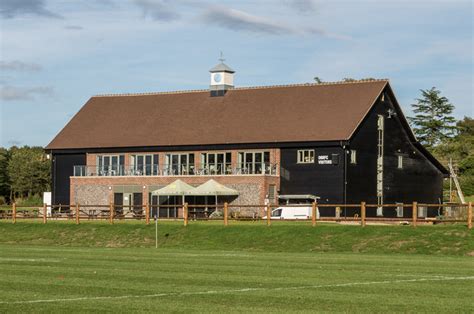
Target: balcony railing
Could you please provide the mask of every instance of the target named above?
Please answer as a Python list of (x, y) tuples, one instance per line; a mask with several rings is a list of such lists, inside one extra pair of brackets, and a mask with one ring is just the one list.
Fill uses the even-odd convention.
[(128, 167), (120, 166), (101, 167), (80, 165), (74, 166), (74, 170), (73, 175), (78, 177), (89, 176), (185, 176), (189, 175), (196, 176), (234, 175), (278, 175), (278, 164), (274, 163), (243, 163), (235, 164), (227, 163), (225, 164), (199, 164), (201, 165), (189, 164), (185, 165), (181, 164), (137, 166)]

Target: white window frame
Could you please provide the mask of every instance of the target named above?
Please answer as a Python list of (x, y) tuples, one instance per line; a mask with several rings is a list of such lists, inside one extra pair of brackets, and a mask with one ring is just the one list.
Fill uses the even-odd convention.
[(270, 201), (274, 201), (276, 198), (276, 185), (274, 184), (270, 184), (268, 187), (268, 198)]
[(417, 213), (417, 217), (426, 218), (428, 214), (428, 207), (426, 206), (418, 206), (417, 209), (418, 209)]
[(397, 207), (396, 208), (397, 218), (400, 218), (404, 217), (404, 204), (402, 203), (396, 203)]
[[(165, 166), (164, 171), (169, 175), (179, 175), (188, 174), (194, 172), (196, 160), (195, 159), (196, 157), (194, 153), (191, 152), (187, 153), (165, 153)], [(173, 164), (172, 161), (173, 157), (178, 157), (178, 163)], [(193, 163), (190, 162), (190, 158), (191, 154), (193, 157)], [(183, 162), (183, 156), (185, 156), (187, 162)]]
[[(232, 170), (232, 151), (219, 151), (217, 152), (202, 152), (200, 157), (201, 163), (201, 167), (204, 167), (206, 171), (216, 174), (231, 174)], [(218, 162), (218, 155), (223, 155), (223, 162), (221, 163)], [(213, 155), (214, 162), (209, 162), (209, 157)]]
[(397, 168), (399, 169), (403, 169), (403, 155), (398, 155), (398, 159)]
[[(154, 153), (156, 154), (132, 154), (130, 157), (130, 169), (132, 174), (135, 175), (157, 175), (158, 170), (159, 160), (158, 154)], [(142, 168), (138, 167), (138, 157), (143, 157), (143, 161)], [(146, 164), (146, 156), (151, 157), (151, 164), (149, 165)], [(154, 160), (154, 156), (157, 156), (157, 162), (155, 165)], [(150, 167), (148, 171), (147, 170), (148, 165)]]
[[(96, 170), (98, 175), (103, 176), (113, 176), (121, 174), (124, 169), (121, 167), (124, 167), (125, 161), (125, 155), (123, 154), (99, 154), (101, 155), (96, 155)], [(106, 163), (105, 165), (104, 158), (108, 158), (109, 161), (107, 165)], [(116, 158), (117, 162), (117, 164), (113, 164), (113, 158)], [(120, 162), (121, 156), (123, 160), (123, 164), (121, 166)]]
[(309, 149), (311, 150), (298, 150), (297, 153), (297, 163), (300, 164), (308, 164), (315, 163), (315, 150), (313, 149)]
[[(237, 171), (241, 174), (264, 174), (268, 172), (271, 165), (271, 156), (270, 151), (239, 151), (238, 154), (238, 164), (240, 169)], [(247, 155), (251, 155), (252, 162), (247, 162)], [(257, 161), (257, 155), (260, 157), (261, 161)], [(268, 161), (265, 161), (265, 157), (268, 157)]]
[(350, 152), (350, 163), (353, 164), (357, 164), (357, 151), (353, 149), (351, 149)]

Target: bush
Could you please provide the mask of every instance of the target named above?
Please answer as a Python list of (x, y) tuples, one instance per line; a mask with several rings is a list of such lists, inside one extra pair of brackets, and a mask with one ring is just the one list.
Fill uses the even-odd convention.
[(474, 176), (463, 176), (459, 178), (460, 183), (463, 194), (468, 196), (470, 195), (474, 195)]
[(42, 195), (36, 194), (25, 198), (16, 199), (16, 202), (17, 206), (42, 206), (43, 204), (43, 200), (41, 196)]

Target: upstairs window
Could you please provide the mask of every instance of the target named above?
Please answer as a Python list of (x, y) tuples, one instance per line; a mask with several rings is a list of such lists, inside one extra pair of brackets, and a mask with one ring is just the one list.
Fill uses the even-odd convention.
[(270, 162), (270, 152), (266, 151), (258, 151), (254, 152), (238, 152), (238, 165), (237, 174), (268, 174), (272, 172), (272, 168)]
[(142, 155), (131, 155), (131, 168), (130, 170), (132, 175), (158, 175), (158, 154), (144, 154)]
[(350, 163), (353, 164), (357, 164), (357, 154), (356, 150), (350, 150)]
[(123, 175), (124, 171), (124, 163), (125, 155), (98, 155), (96, 158), (97, 172), (99, 176), (110, 176)]
[(315, 151), (313, 150), (298, 150), (297, 153), (297, 163), (305, 164), (306, 163), (314, 163), (315, 161)]
[(232, 172), (231, 156), (231, 152), (219, 152), (217, 153), (201, 153), (201, 163), (202, 171), (206, 174), (231, 174)]
[(397, 168), (399, 169), (403, 169), (403, 157), (402, 155), (398, 155), (398, 163)]
[(194, 153), (172, 153), (165, 155), (166, 164), (164, 170), (166, 175), (187, 175), (194, 174), (195, 169), (194, 160)]

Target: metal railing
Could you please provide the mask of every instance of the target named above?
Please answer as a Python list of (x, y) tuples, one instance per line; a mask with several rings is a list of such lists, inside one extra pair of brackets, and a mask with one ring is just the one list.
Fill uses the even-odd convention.
[(105, 167), (78, 165), (74, 166), (73, 176), (79, 177), (90, 176), (189, 176), (205, 176), (228, 175), (279, 175), (279, 169), (278, 164), (272, 163), (261, 162), (259, 163), (239, 163), (235, 164), (229, 163), (197, 164), (175, 164), (153, 165), (143, 165), (126, 167), (124, 166), (109, 166)]

